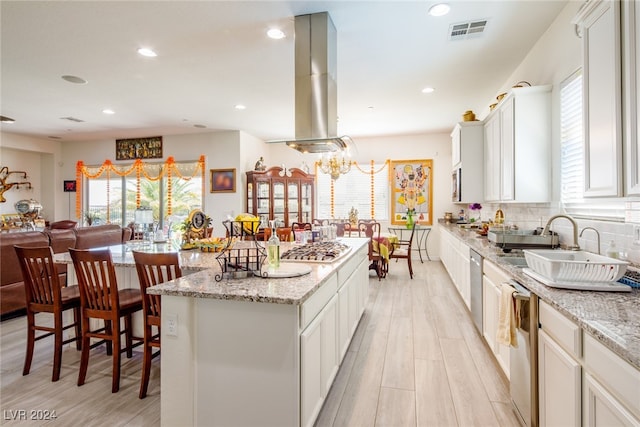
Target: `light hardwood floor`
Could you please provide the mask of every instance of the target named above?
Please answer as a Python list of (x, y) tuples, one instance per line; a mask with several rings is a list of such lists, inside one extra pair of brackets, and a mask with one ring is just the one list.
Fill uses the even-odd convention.
[[(481, 337), (474, 328), (470, 315), (440, 262), (414, 262), (414, 279), (410, 281), (406, 262), (391, 262), (389, 276), (379, 282), (376, 277), (370, 277), (370, 297), (365, 311), (338, 375), (315, 426), (519, 426), (509, 403), (508, 384)], [(99, 349), (92, 350), (86, 384), (80, 387), (76, 386), (80, 352), (70, 348), (64, 350), (61, 380), (51, 383), (52, 362), (51, 339), (38, 341), (30, 375), (22, 377), (26, 321), (22, 318), (1, 322), (0, 361), (0, 404), (2, 425), (127, 426), (160, 426), (160, 400), (159, 359), (154, 360), (147, 399), (137, 398), (140, 380), (141, 358), (137, 352), (131, 360), (123, 356), (120, 392), (110, 393), (111, 358)], [(20, 410), (25, 410), (28, 418), (31, 410), (55, 410), (57, 418), (51, 421), (11, 420)]]

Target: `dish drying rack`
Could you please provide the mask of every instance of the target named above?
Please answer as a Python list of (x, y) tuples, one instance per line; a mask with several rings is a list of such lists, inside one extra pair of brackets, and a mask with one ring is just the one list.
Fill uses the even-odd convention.
[(246, 221), (224, 220), (223, 224), (227, 231), (228, 240), (226, 246), (222, 248), (221, 252), (216, 258), (221, 268), (221, 273), (215, 275), (215, 280), (219, 282), (224, 279), (234, 279), (245, 278), (250, 275), (263, 277), (267, 277), (267, 271), (263, 271), (264, 262), (267, 257), (266, 249), (257, 242), (256, 238), (259, 222), (251, 221)]

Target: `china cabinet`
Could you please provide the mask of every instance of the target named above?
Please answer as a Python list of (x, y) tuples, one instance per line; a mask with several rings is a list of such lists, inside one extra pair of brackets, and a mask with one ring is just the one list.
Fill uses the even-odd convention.
[(294, 222), (311, 223), (313, 216), (315, 176), (296, 168), (286, 169), (279, 167), (273, 167), (263, 171), (246, 171), (247, 177), (246, 207), (248, 212), (261, 218), (261, 227), (266, 227), (269, 220), (277, 220), (283, 223), (285, 227), (289, 227)]
[(551, 85), (541, 86), (512, 88), (497, 106), (484, 121), (484, 162), (485, 172), (484, 197), (486, 201), (517, 202), (546, 202), (550, 200), (551, 177), (550, 165), (551, 155)]

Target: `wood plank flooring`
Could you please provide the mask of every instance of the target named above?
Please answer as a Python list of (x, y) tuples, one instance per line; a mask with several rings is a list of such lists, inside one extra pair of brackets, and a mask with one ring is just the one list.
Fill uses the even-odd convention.
[[(410, 280), (405, 262), (391, 263), (389, 275), (383, 281), (371, 276), (369, 301), (344, 361), (315, 426), (519, 426), (509, 403), (508, 384), (481, 337), (475, 329), (468, 312), (441, 263), (415, 261), (414, 279)], [(25, 318), (6, 320), (0, 324), (0, 425), (126, 426), (160, 426), (160, 359), (154, 359), (147, 399), (138, 399), (142, 354), (135, 352), (132, 360), (123, 356), (120, 392), (110, 393), (111, 375), (111, 357), (99, 349), (92, 350), (86, 384), (80, 387), (76, 385), (80, 353), (70, 348), (64, 350), (61, 377), (57, 383), (51, 382), (52, 364), (52, 338), (37, 342), (31, 373), (22, 377), (25, 337)], [(31, 410), (55, 410), (57, 418), (49, 421), (15, 420), (19, 410), (25, 410), (28, 419)]]

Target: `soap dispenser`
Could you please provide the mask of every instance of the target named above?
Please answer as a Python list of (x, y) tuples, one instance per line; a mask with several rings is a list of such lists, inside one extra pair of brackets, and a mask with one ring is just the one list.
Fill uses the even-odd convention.
[(617, 259), (618, 257), (619, 259), (619, 254), (618, 249), (615, 243), (615, 241), (611, 240), (609, 246), (606, 251), (605, 253), (608, 257)]

